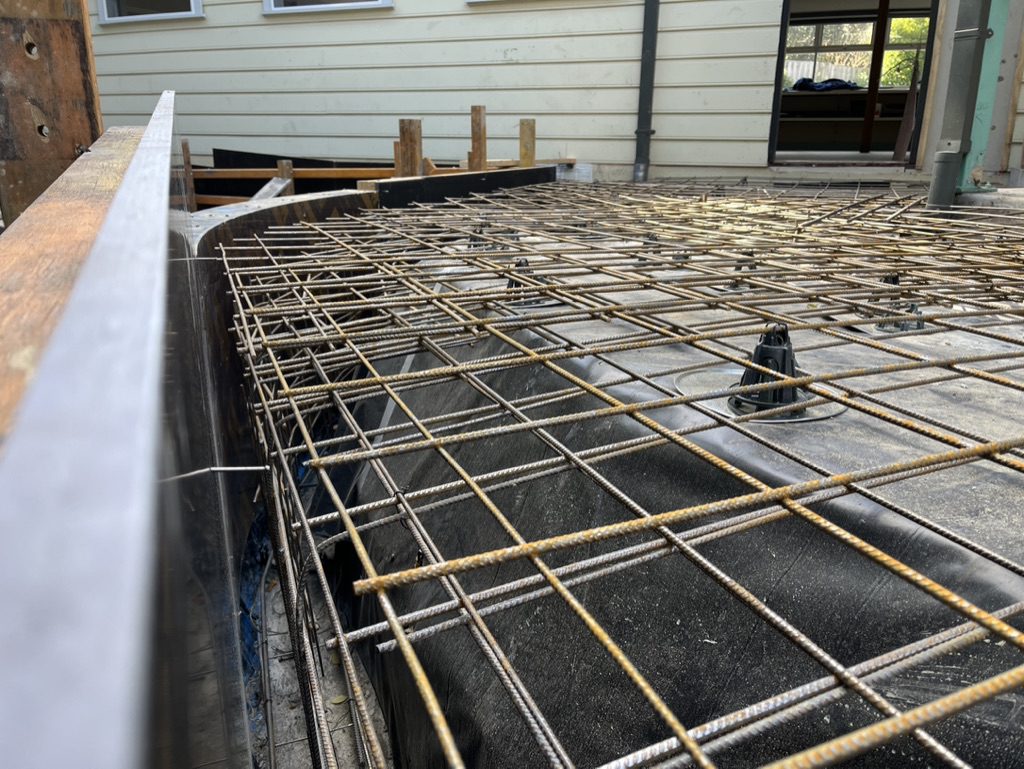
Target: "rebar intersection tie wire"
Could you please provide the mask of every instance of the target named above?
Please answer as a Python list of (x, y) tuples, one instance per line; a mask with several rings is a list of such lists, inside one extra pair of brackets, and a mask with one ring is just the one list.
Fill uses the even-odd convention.
[[(919, 512), (890, 502), (881, 489), (921, 473), (942, 473), (966, 463), (997, 463), (1015, 475), (1024, 436), (996, 436), (881, 398), (880, 393), (960, 379), (1018, 394), (1024, 385), (1009, 375), (1024, 352), (1021, 266), (1024, 226), (998, 212), (962, 209), (942, 217), (922, 207), (920, 198), (883, 192), (865, 197), (827, 188), (781, 190), (714, 183), (654, 185), (546, 185), (437, 204), (278, 228), (221, 250), (235, 300), (240, 344), (255, 391), (254, 415), (272, 437), (266, 451), (282, 476), (315, 477), (337, 512), (310, 519), (297, 490), (279, 499), (294, 546), (288, 553), (299, 576), (312, 561), (327, 592), (312, 528), (340, 519), (344, 530), (328, 541), (351, 540), (367, 575), (354, 590), (376, 595), (396, 645), (411, 669), (450, 764), (460, 766), (461, 756), (411, 641), (431, 628), (409, 634), (386, 593), (414, 581), (440, 579), (452, 603), (415, 616), (457, 615), (445, 627), (467, 624), (551, 765), (571, 766), (571, 760), (485, 622), (499, 604), (484, 607), (455, 580), (456, 573), (522, 557), (533, 563), (538, 575), (490, 592), (512, 605), (555, 593), (578, 616), (672, 731), (690, 761), (713, 766), (704, 750), (625, 653), (571, 591), (569, 586), (677, 551), (885, 716), (886, 720), (780, 762), (777, 766), (824, 766), (907, 732), (949, 766), (967, 765), (919, 727), (1022, 683), (1020, 667), (903, 715), (867, 683), (694, 548), (689, 534), (668, 528), (698, 516), (739, 512), (735, 525), (725, 521), (708, 536), (723, 538), (794, 515), (1022, 650), (1024, 637), (1004, 621), (806, 507), (807, 502), (853, 494), (871, 500), (1019, 574), (1022, 566)], [(812, 405), (836, 401), (895, 432), (954, 447), (860, 469), (826, 469), (800, 449), (760, 432), (750, 417), (730, 418), (707, 406), (732, 388), (673, 395), (649, 372), (618, 361), (617, 354), (690, 348), (692, 361), (752, 367), (741, 352), (768, 322), (787, 322), (801, 349), (847, 349), (869, 353), (873, 365), (803, 373), (792, 380), (766, 369), (774, 380), (745, 389), (758, 393), (798, 385), (813, 393)], [(527, 542), (487, 490), (523, 477), (574, 467), (634, 518)], [(753, 492), (672, 511), (650, 512), (598, 469), (609, 458), (672, 444), (753, 488)], [(452, 559), (419, 521), (421, 513), (456, 499), (476, 499), (515, 543), (507, 547)], [(813, 471), (814, 479), (771, 488), (686, 436), (711, 427), (730, 429)], [(510, 433), (534, 436), (556, 457), (472, 474), (447, 448)], [(619, 549), (632, 555), (565, 581), (572, 568), (546, 566), (539, 554), (592, 541), (655, 531), (664, 541)], [(513, 368), (542, 368), (563, 383), (560, 416), (532, 416), (521, 394), (500, 394), (490, 376)], [(358, 526), (326, 468), (367, 461), (388, 497), (359, 507), (397, 514)], [(615, 417), (631, 419), (648, 434), (619, 448), (572, 450), (549, 429)], [(364, 532), (403, 522), (428, 564), (382, 574), (363, 542)], [(454, 381), (474, 391), (488, 404), (454, 416), (417, 413), (415, 391)], [(396, 455), (434, 452), (457, 478), (402, 490), (386, 464)], [(574, 359), (596, 360), (663, 397), (631, 403), (575, 373)], [(405, 420), (378, 428), (360, 426), (351, 405), (372, 397), (384, 398)], [(965, 355), (924, 355), (912, 339), (948, 336), (982, 351)], [(698, 428), (670, 430), (648, 412), (688, 407), (706, 418)], [(572, 324), (603, 322), (613, 335), (583, 340)], [(346, 648), (368, 634), (343, 630), (334, 614), (335, 644)], [(857, 380), (899, 373), (917, 378), (864, 387)], [(489, 356), (467, 354), (467, 347), (485, 341), (507, 352)], [(355, 715), (373, 747), (378, 742), (361, 701)], [(377, 370), (382, 361), (420, 362), (390, 375)], [(544, 347), (524, 344), (523, 332), (532, 332)], [(500, 423), (467, 430), (476, 418)]]

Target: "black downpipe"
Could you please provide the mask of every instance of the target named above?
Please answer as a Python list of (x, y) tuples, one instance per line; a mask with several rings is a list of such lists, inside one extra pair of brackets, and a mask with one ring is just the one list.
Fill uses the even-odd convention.
[(642, 45), (636, 137), (636, 150), (633, 173), (633, 182), (647, 182), (650, 162), (651, 138), (655, 132), (652, 128), (654, 90), (660, 5), (660, 0), (645, 0)]

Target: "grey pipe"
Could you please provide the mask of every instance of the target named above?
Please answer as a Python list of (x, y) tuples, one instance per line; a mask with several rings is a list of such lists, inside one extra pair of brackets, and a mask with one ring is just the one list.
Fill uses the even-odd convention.
[(651, 138), (655, 132), (652, 128), (654, 90), (660, 5), (660, 0), (645, 0), (642, 39), (641, 64), (636, 136), (636, 149), (633, 173), (633, 182), (647, 182), (650, 162), (650, 154)]
[(952, 49), (952, 60), (942, 127), (928, 200), (931, 207), (949, 208), (954, 199), (964, 159), (970, 148), (986, 39), (992, 34), (988, 27), (991, 0), (962, 0), (958, 9)]
[(952, 151), (940, 151), (935, 153), (932, 179), (928, 196), (928, 205), (933, 208), (948, 209), (953, 203), (961, 170), (963, 156), (960, 152)]

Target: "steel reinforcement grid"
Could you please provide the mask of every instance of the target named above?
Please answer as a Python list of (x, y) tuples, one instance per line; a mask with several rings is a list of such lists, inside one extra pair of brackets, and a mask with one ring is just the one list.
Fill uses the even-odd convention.
[[(1024, 684), (1023, 567), (1013, 504), (1023, 487), (1024, 219), (993, 209), (928, 210), (921, 190), (739, 183), (551, 184), (271, 229), (220, 250), (233, 294), (238, 345), (250, 378), (253, 422), (271, 467), (264, 484), (311, 732), (318, 739), (314, 761), (336, 766), (319, 692), (318, 642), (335, 651), (348, 685), (363, 752), (370, 766), (384, 766), (383, 737), (373, 728), (354, 658), (370, 654), (402, 667), (416, 694), (404, 704), (428, 718), (438, 755), (451, 766), (472, 765), (451, 713), (501, 698), (532, 743), (536, 766), (736, 766), (732, 751), (777, 768), (830, 766), (897, 744), (922, 765), (969, 766), (971, 747), (941, 730)], [(693, 626), (699, 611), (740, 614), (808, 661), (779, 671), (775, 688), (745, 687), (744, 673), (717, 682), (736, 706), (717, 712), (699, 702), (709, 683), (667, 678), (666, 647), (711, 671), (728, 638), (703, 637)], [(570, 685), (602, 702), (612, 689), (648, 737), (592, 752), (545, 683), (563, 664), (571, 638), (571, 656), (589, 660)], [(836, 633), (768, 588), (736, 553), (756, 542), (767, 562), (770, 532), (790, 532), (807, 552), (791, 556), (787, 580), (807, 572), (808, 605), (835, 598), (845, 637), (863, 636), (863, 658), (834, 648)], [(960, 669), (953, 686), (895, 698), (888, 682), (941, 661), (955, 669), (962, 651), (989, 655), (984, 677)], [(517, 652), (515, 613), (540, 607), (566, 630), (546, 637), (546, 657)], [(472, 641), (474, 674), (459, 684), (434, 664), (455, 634)], [(673, 502), (674, 491), (698, 482), (646, 471), (655, 456), (720, 478)], [(823, 584), (811, 578), (815, 557), (862, 568), (870, 582)], [(979, 592), (945, 568), (945, 551), (970, 557), (996, 590)], [(321, 556), (341, 546), (357, 563), (340, 589)], [(652, 595), (653, 569), (676, 569), (675, 604)], [(877, 586), (928, 605), (912, 616), (878, 599)], [(853, 714), (804, 731), (798, 727), (839, 701)], [(792, 343), (792, 368), (751, 353), (773, 340), (777, 349)], [(329, 608), (329, 633), (314, 625), (309, 592), (321, 591)], [(593, 506), (548, 491), (570, 474)], [(935, 544), (923, 556), (907, 544), (906, 530)], [(874, 529), (862, 519), (876, 515), (896, 525)], [(801, 743), (767, 741), (781, 728)], [(647, 613), (642, 631), (623, 623)], [(491, 757), (513, 748), (499, 743), (488, 746)], [(657, 654), (641, 641), (660, 637)], [(865, 605), (882, 624), (865, 622)], [(337, 608), (361, 601), (360, 613)]]

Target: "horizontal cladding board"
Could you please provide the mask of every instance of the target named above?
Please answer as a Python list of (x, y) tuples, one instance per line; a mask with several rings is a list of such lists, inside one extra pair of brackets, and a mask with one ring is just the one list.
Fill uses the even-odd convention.
[(231, 26), (208, 18), (206, 23), (194, 22), (191, 28), (168, 28), (152, 25), (128, 35), (103, 33), (103, 55), (133, 54), (153, 49), (175, 51), (185, 37), (191, 50), (229, 48), (284, 48), (294, 44), (309, 47), (351, 47), (388, 46), (417, 40), (446, 45), (489, 39), (496, 43), (505, 40), (579, 37), (599, 39), (602, 35), (641, 31), (642, 13), (637, 7), (608, 8), (596, 14), (546, 13), (523, 14), (515, 19), (498, 16), (465, 17), (442, 21), (413, 17), (378, 18), (364, 21), (349, 21), (349, 14), (337, 14), (330, 18), (303, 16), (260, 17), (257, 23), (244, 26)]
[[(373, 91), (377, 88), (415, 90), (421, 84), (428, 88), (457, 88), (469, 90), (478, 86), (488, 87), (501, 86), (512, 89), (563, 85), (570, 83), (595, 87), (636, 87), (639, 63), (628, 60), (592, 60), (585, 62), (505, 63), (487, 66), (458, 65), (431, 69), (428, 78), (424, 78), (423, 68), (409, 64), (394, 68), (300, 69), (283, 71), (272, 66), (226, 71), (172, 69), (143, 71), (138, 68), (110, 69), (109, 62), (99, 61), (97, 67), (100, 78), (108, 78), (110, 85), (101, 84), (101, 91), (156, 92), (162, 88), (174, 89), (182, 93), (222, 92), (226, 90), (282, 91), (294, 88), (311, 93), (353, 86)], [(711, 61), (705, 59), (660, 61), (657, 73), (659, 87), (687, 85), (708, 88), (724, 85), (761, 85), (774, 83), (775, 63), (773, 56), (723, 58)]]
[[(373, 140), (347, 140), (343, 142), (327, 137), (259, 137), (253, 136), (189, 135), (196, 156), (209, 156), (213, 148), (315, 158), (363, 159), (369, 161), (389, 161), (392, 157), (379, 152), (380, 142)], [(730, 167), (765, 166), (768, 148), (764, 142), (685, 141), (657, 143), (652, 154), (652, 164), (685, 167), (706, 166), (725, 166)], [(538, 142), (538, 157), (573, 157), (580, 161), (598, 164), (632, 164), (634, 157), (633, 141), (618, 141), (574, 139), (571, 144), (556, 141)], [(468, 141), (424, 139), (424, 155), (439, 161), (452, 161), (464, 158), (468, 147)], [(489, 146), (489, 153), (496, 157), (515, 157), (518, 145), (511, 142), (499, 142)]]
[[(552, 0), (471, 5), (462, 0), (397, 0), (393, 9), (331, 11), (263, 16), (261, 4), (255, 0), (236, 2), (204, 0), (205, 19), (170, 20), (129, 25), (112, 25), (101, 28), (105, 37), (119, 40), (120, 50), (136, 50), (131, 41), (137, 31), (164, 35), (180, 32), (195, 34), (200, 39), (214, 27), (225, 36), (225, 44), (236, 45), (235, 34), (247, 35), (246, 27), (270, 27), (283, 36), (309, 34), (308, 45), (321, 44), (329, 28), (351, 37), (383, 42), (413, 38), (427, 31), (432, 37), (457, 39), (462, 35), (488, 34), (498, 28), (502, 35), (515, 28), (529, 35), (586, 33), (603, 29), (640, 29), (642, 22), (642, 2), (621, 0), (566, 2)], [(781, 15), (781, 0), (691, 0), (680, 2), (662, 2), (661, 28), (710, 28), (751, 24), (778, 25)], [(95, 0), (89, 0), (96, 24)]]
[[(468, 41), (451, 46), (429, 41), (409, 41), (401, 44), (352, 47), (282, 47), (267, 51), (257, 48), (206, 50), (189, 50), (186, 58), (179, 52), (159, 51), (120, 56), (97, 56), (98, 70), (104, 74), (119, 71), (217, 71), (346, 69), (362, 71), (379, 67), (404, 68), (414, 61), (421, 67), (449, 67), (455, 65), (489, 66), (513, 64), (529, 65), (538, 62), (553, 64), (576, 62), (637, 62), (641, 36), (631, 32), (592, 38), (521, 39), (496, 45), (491, 41)], [(739, 29), (700, 33), (667, 34), (659, 44), (659, 63), (731, 58), (774, 57), (772, 42), (760, 29)]]
[[(193, 154), (198, 156), (209, 155), (213, 147), (298, 157), (385, 161), (393, 160), (391, 143), (379, 139), (351, 138), (258, 134), (227, 134), (220, 132), (201, 133), (188, 131), (181, 134), (188, 137)], [(537, 157), (542, 158), (572, 157), (582, 161), (585, 156), (590, 162), (629, 163), (633, 162), (634, 144), (632, 138), (615, 141), (602, 138), (584, 138), (574, 137), (570, 140), (537, 139)], [(465, 159), (469, 148), (469, 137), (454, 139), (424, 137), (424, 155), (439, 161), (455, 161)], [(495, 158), (513, 158), (518, 156), (518, 141), (497, 139), (488, 141), (488, 155)]]
[[(393, 140), (398, 138), (398, 119), (393, 117), (357, 115), (340, 116), (306, 115), (299, 118), (276, 114), (256, 115), (196, 116), (185, 113), (178, 113), (176, 127), (182, 135), (213, 130), (229, 134), (300, 136), (336, 136), (340, 138), (373, 138)], [(766, 133), (769, 116), (730, 116), (694, 114), (685, 116), (657, 116), (655, 123), (659, 139), (756, 140)], [(636, 123), (635, 114), (588, 116), (584, 119), (571, 115), (550, 115), (538, 124), (538, 135), (566, 140), (596, 138), (633, 140)], [(469, 141), (470, 123), (468, 116), (436, 116), (424, 119), (422, 125), (424, 138), (448, 138)], [(518, 118), (507, 116), (488, 117), (488, 136), (490, 140), (518, 138)], [(128, 116), (141, 120), (143, 114)]]
[[(438, 114), (465, 113), (468, 119), (469, 106), (478, 103), (486, 104), (489, 115), (510, 114), (528, 117), (550, 114), (635, 113), (637, 104), (636, 87), (603, 88), (597, 100), (591, 88), (568, 88), (501, 90), (475, 93), (460, 89), (437, 91), (278, 93), (270, 94), (265, 91), (206, 94), (182, 93), (178, 97), (179, 113), (219, 115), (228, 114), (259, 114), (270, 110), (279, 114), (379, 114), (403, 117), (421, 117)], [(655, 95), (655, 111), (659, 113), (695, 112), (744, 113), (755, 111), (757, 105), (770, 112), (773, 92), (771, 88), (739, 85), (732, 88), (660, 87)], [(154, 100), (150, 94), (121, 95), (115, 92), (103, 96), (103, 109), (110, 113), (141, 113), (151, 110)]]
[[(559, 49), (569, 44), (583, 48), (608, 45), (623, 37), (635, 43), (642, 32), (638, 24), (609, 24), (602, 18), (592, 31), (573, 30), (577, 20), (567, 19), (564, 32), (535, 33), (516, 25), (498, 27), (490, 25), (477, 30), (475, 25), (458, 25), (460, 36), (440, 35), (410, 24), (404, 36), (397, 28), (386, 38), (361, 33), (355, 28), (334, 23), (311, 24), (292, 29), (271, 26), (225, 30), (219, 27), (205, 26), (189, 31), (140, 30), (131, 37), (102, 35), (96, 54), (100, 57), (119, 58), (161, 53), (176, 54), (186, 45), (189, 51), (221, 52), (270, 51), (277, 57), (295, 51), (350, 51), (351, 55), (360, 56), (372, 49), (393, 50), (394, 46), (411, 45), (458, 50), (470, 44), (480, 44), (496, 50), (514, 49), (529, 44)], [(749, 50), (749, 40), (769, 50), (777, 43), (778, 25), (776, 21), (768, 24), (745, 22), (734, 25), (672, 27), (660, 24), (659, 44), (678, 44), (696, 52), (706, 48), (716, 51), (728, 47), (736, 51)], [(376, 24), (371, 28), (377, 30), (386, 25)]]
[(692, 26), (699, 24), (726, 27), (754, 24), (773, 26), (778, 29), (782, 14), (782, 0), (684, 0), (680, 3), (669, 0), (662, 0), (659, 18), (660, 28)]
[(656, 165), (695, 166), (765, 166), (767, 161), (767, 141), (730, 142), (712, 141), (687, 141), (673, 142), (663, 140), (652, 144), (651, 162)]
[[(496, 14), (510, 16), (536, 13), (539, 7), (547, 11), (573, 13), (595, 11), (604, 13), (620, 7), (643, 8), (643, 0), (529, 0), (504, 0), (489, 4), (470, 3), (465, 0), (394, 0), (391, 8), (352, 9), (313, 11), (264, 15), (261, 0), (203, 0), (205, 21), (221, 24), (253, 24), (272, 23), (277, 24), (323, 22), (329, 20), (342, 20), (346, 23), (389, 20), (400, 18), (415, 18), (439, 24), (467, 17), (487, 16)], [(181, 28), (195, 23), (196, 19), (176, 19), (165, 22), (170, 27)], [(96, 17), (96, 0), (88, 0), (91, 15)], [(679, 0), (665, 0), (666, 5)], [(693, 0), (682, 0), (684, 5)]]
[[(395, 9), (264, 15), (259, 0), (204, 0), (205, 19), (100, 26), (93, 24), (103, 107), (108, 124), (143, 122), (161, 89), (179, 91), (179, 131), (193, 139), (193, 152), (203, 156), (213, 146), (273, 152), (273, 146), (295, 146), (290, 155), (388, 159), (400, 117), (423, 117), (427, 153), (444, 160), (465, 157), (471, 103), (488, 105), (491, 156), (515, 156), (518, 118), (536, 117), (539, 155), (574, 155), (589, 162), (630, 164), (634, 149), (642, 3), (593, 0), (513, 0), (468, 5), (464, 0), (397, 0)], [(781, 0), (663, 0), (661, 12), (654, 149), (664, 163), (684, 154), (692, 161), (732, 166), (764, 163), (773, 94)]]
[[(489, 115), (512, 114), (528, 117), (554, 113), (635, 113), (637, 96), (634, 88), (604, 89), (599, 100), (595, 100), (592, 89), (555, 89), (539, 91), (512, 90), (491, 92), (479, 99), (464, 90), (432, 91), (408, 91), (377, 93), (343, 92), (308, 94), (282, 93), (275, 94), (259, 93), (183, 94), (179, 97), (180, 113), (219, 115), (232, 114), (261, 114), (269, 110), (279, 114), (390, 115), (398, 117), (425, 117), (429, 115), (464, 114), (468, 123), (470, 106), (477, 103), (486, 104)], [(129, 95), (107, 94), (103, 99), (104, 109), (111, 112), (143, 112), (150, 108), (153, 98), (148, 95)]]
[(752, 114), (759, 112), (771, 112), (774, 96), (774, 88), (769, 84), (759, 85), (739, 84), (714, 88), (703, 88), (699, 86), (660, 86), (656, 89), (654, 97), (654, 110), (656, 114), (663, 114), (667, 112), (706, 112)]

